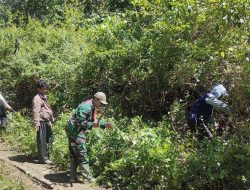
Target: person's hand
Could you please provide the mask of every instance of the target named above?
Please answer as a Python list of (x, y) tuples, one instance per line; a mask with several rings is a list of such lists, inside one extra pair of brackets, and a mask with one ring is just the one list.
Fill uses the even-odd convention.
[(39, 126), (35, 126), (34, 128), (37, 133), (39, 130)]
[(110, 129), (112, 128), (111, 123), (106, 123), (105, 126), (105, 128)]
[(95, 120), (92, 125), (93, 128), (98, 128), (99, 126), (98, 120)]
[(12, 107), (7, 107), (7, 110), (10, 111), (15, 112)]
[(219, 125), (219, 123), (215, 122), (214, 125), (216, 127), (220, 126)]
[(52, 122), (50, 121), (46, 124), (48, 124), (48, 126), (52, 127)]

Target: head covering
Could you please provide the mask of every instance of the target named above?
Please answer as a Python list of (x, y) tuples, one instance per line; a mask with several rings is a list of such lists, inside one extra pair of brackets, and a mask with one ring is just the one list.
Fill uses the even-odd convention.
[(102, 92), (97, 92), (94, 96), (94, 97), (99, 99), (102, 104), (107, 105), (108, 104), (106, 100), (106, 95)]
[(226, 89), (222, 84), (218, 84), (220, 85), (216, 85), (212, 90), (211, 93), (217, 98), (221, 97), (222, 96), (228, 96), (228, 94)]

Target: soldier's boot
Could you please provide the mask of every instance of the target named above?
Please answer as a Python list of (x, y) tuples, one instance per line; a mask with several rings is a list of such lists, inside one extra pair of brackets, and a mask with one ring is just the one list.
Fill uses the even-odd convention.
[(77, 164), (75, 160), (73, 159), (71, 159), (70, 166), (70, 182), (73, 183), (77, 182), (78, 181), (77, 176)]
[(94, 179), (90, 172), (89, 165), (90, 164), (81, 164), (80, 167), (81, 172), (82, 176), (90, 182), (93, 183), (91, 182), (95, 182), (95, 177)]

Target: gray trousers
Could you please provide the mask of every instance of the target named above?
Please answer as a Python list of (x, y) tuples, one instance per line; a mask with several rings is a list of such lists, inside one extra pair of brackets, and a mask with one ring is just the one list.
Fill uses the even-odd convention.
[(1, 126), (4, 128), (8, 127), (7, 126), (7, 117), (4, 107), (0, 106), (0, 118)]
[(49, 126), (47, 122), (43, 121), (40, 121), (40, 126), (38, 131), (37, 132), (37, 142), (38, 158), (38, 162), (42, 163), (46, 161), (49, 157), (49, 145), (50, 147), (53, 141), (53, 135), (52, 131), (51, 126)]

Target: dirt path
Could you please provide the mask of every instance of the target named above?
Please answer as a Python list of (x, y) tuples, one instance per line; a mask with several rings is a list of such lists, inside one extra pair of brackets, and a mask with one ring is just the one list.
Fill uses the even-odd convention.
[[(48, 188), (45, 188), (42, 184), (35, 180), (34, 180), (19, 170), (15, 167), (2, 160), (0, 160), (1, 174), (5, 177), (9, 179), (10, 179), (14, 180), (17, 184), (28, 190), (45, 190)], [(0, 185), (0, 189), (2, 188)], [(14, 186), (14, 184), (11, 185)]]
[(0, 160), (3, 165), (11, 171), (9, 175), (15, 179), (20, 179), (22, 182), (24, 187), (29, 187), (26, 189), (37, 190), (53, 189), (60, 190), (74, 190), (104, 190), (104, 188), (101, 188), (88, 183), (74, 183), (72, 188), (68, 182), (68, 176), (66, 172), (56, 172), (54, 167), (52, 166), (42, 164), (38, 164), (37, 161), (14, 150), (13, 150), (4, 143), (0, 143)]

